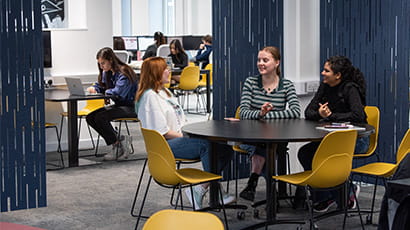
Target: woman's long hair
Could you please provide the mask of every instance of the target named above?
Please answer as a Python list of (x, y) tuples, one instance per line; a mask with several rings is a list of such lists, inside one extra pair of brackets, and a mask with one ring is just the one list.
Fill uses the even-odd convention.
[(176, 52), (175, 56), (178, 61), (181, 61), (183, 53), (184, 54), (186, 55), (186, 53), (183, 47), (182, 46), (181, 42), (177, 39), (170, 41), (170, 48), (173, 44), (174, 46), (174, 48)]
[(351, 62), (347, 57), (343, 56), (333, 56), (326, 60), (326, 61), (330, 66), (330, 67), (334, 73), (335, 74), (339, 73), (341, 74), (342, 82), (354, 82), (358, 87), (360, 95), (363, 101), (363, 103), (365, 103), (366, 95), (366, 85), (364, 76), (362, 72), (357, 68), (353, 66)]
[[(110, 62), (112, 67), (113, 72), (119, 72), (121, 73), (129, 79), (130, 83), (133, 83), (138, 80), (136, 74), (133, 69), (119, 59), (115, 54), (112, 49), (108, 47), (104, 47), (97, 52), (96, 58), (97, 60), (100, 58), (104, 59)], [(105, 88), (108, 87), (102, 81), (102, 77), (103, 71), (100, 67), (98, 63), (97, 64), (99, 70), (98, 81), (98, 83), (101, 85)], [(109, 74), (114, 74), (112, 73), (106, 73)]]
[[(164, 88), (163, 87), (162, 82), (162, 78), (164, 71), (167, 67), (167, 65), (163, 57), (151, 57), (146, 59), (145, 59), (141, 67), (141, 72), (138, 90), (136, 94), (135, 101), (139, 101), (143, 94), (146, 90), (151, 89), (158, 93), (160, 89)], [(168, 95), (169, 96), (170, 96), (169, 92), (166, 91)]]

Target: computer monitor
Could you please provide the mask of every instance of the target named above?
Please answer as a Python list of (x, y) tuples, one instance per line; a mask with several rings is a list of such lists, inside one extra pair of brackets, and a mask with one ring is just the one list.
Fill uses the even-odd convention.
[(43, 43), (43, 62), (44, 68), (51, 68), (52, 66), (52, 60), (51, 41), (51, 32), (49, 31), (42, 31)]
[(125, 50), (132, 51), (137, 51), (139, 49), (139, 45), (138, 41), (137, 36), (122, 36), (120, 37), (124, 40)]
[(148, 47), (149, 46), (155, 43), (154, 38), (153, 36), (138, 36), (139, 50), (141, 51), (145, 51)]
[(185, 50), (195, 50), (199, 49), (199, 47), (202, 42), (202, 37), (204, 36), (183, 36), (183, 46)]

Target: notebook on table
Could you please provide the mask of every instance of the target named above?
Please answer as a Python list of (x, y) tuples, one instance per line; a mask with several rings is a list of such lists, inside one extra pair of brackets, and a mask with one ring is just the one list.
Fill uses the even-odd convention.
[(95, 95), (103, 95), (100, 93), (91, 93), (85, 90), (84, 90), (82, 82), (80, 78), (77, 78), (65, 77), (65, 79), (70, 95), (80, 96)]

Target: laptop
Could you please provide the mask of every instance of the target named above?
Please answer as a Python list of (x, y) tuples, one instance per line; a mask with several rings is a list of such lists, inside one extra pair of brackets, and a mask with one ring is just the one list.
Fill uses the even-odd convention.
[(93, 95), (103, 95), (100, 93), (91, 93), (85, 90), (84, 90), (82, 82), (80, 78), (77, 78), (65, 77), (65, 79), (70, 95), (82, 96)]

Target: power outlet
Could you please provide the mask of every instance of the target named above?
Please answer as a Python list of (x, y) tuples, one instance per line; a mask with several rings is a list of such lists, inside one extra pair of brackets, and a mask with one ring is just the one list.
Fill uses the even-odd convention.
[(316, 92), (320, 84), (320, 82), (316, 81), (308, 81), (310, 82), (306, 82), (306, 92), (311, 93)]

